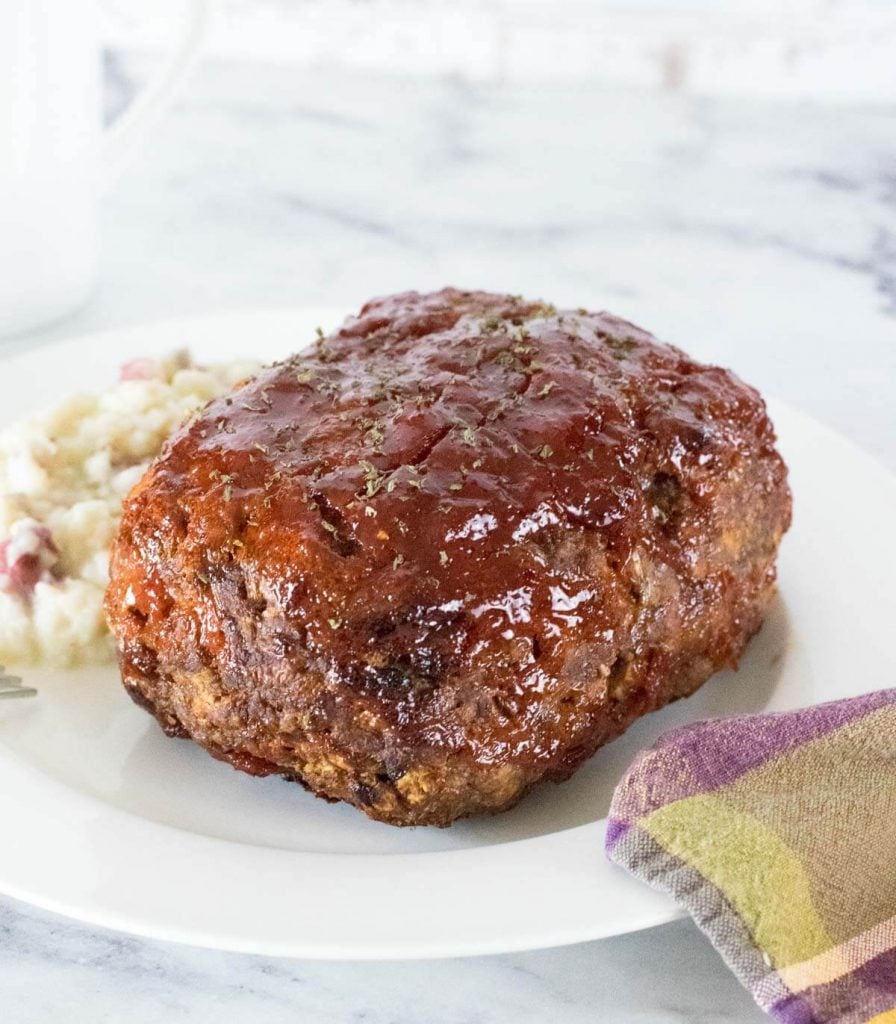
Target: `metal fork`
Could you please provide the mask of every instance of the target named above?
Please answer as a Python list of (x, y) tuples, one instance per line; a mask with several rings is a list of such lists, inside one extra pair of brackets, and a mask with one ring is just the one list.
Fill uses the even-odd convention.
[(31, 697), (36, 695), (37, 690), (33, 688), (24, 686), (20, 677), (5, 674), (5, 667), (0, 664), (0, 699), (9, 698), (11, 699), (16, 698)]

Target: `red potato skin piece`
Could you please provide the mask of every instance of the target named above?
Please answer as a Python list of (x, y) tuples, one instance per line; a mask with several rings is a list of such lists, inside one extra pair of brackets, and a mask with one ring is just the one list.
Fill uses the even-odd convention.
[(173, 735), (187, 736), (243, 771), (289, 777), (326, 799), (347, 801), (376, 819), (400, 825), (446, 825), (463, 815), (507, 809), (539, 780), (561, 780), (638, 717), (696, 689), (716, 670), (733, 665), (759, 626), (774, 587), (776, 553), (792, 511), (786, 473), (761, 396), (726, 370), (703, 365), (608, 312), (564, 311), (511, 296), (448, 289), (432, 294), (407, 293), (375, 300), (312, 349), (266, 369), (180, 428), (128, 498), (112, 559), (106, 610), (127, 691)]

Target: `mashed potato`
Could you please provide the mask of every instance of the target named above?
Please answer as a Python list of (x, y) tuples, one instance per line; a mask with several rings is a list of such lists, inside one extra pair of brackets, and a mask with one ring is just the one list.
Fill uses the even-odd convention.
[(60, 666), (110, 659), (112, 648), (102, 614), (102, 597), (108, 578), (108, 551), (120, 521), (122, 501), (160, 449), (165, 439), (189, 414), (257, 369), (257, 364), (247, 362), (194, 366), (185, 352), (162, 359), (139, 359), (123, 365), (118, 383), (101, 394), (75, 397), (51, 411), (18, 422), (0, 433), (0, 663), (44, 662)]

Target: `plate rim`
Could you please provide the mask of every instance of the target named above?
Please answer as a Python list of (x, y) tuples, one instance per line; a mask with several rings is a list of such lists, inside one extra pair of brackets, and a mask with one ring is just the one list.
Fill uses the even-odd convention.
[[(24, 760), (0, 742), (0, 777), (14, 782), (0, 787), (0, 817), (32, 829), (41, 850), (0, 851), (0, 892), (42, 908), (103, 927), (150, 938), (233, 951), (315, 959), (385, 960), (493, 954), (565, 945), (652, 927), (684, 916), (669, 897), (645, 886), (602, 858), (604, 819), (542, 835), (464, 849), (364, 854), (287, 851), (208, 836), (144, 818), (65, 785)], [(439, 885), (441, 895), (454, 894), (470, 860), (478, 860), (493, 871), (491, 896), (511, 919), (514, 887), (529, 885), (525, 899), (530, 912), (465, 940), (457, 934), (409, 938), (392, 931), (352, 938), (296, 935), (288, 930), (263, 938), (246, 936), (234, 914), (251, 912), (251, 903), (237, 898), (216, 916), (215, 902), (227, 897), (203, 872), (195, 847), (211, 844), (222, 883), (235, 884), (257, 874), (259, 861), (286, 880), (296, 861), (315, 870), (318, 888), (327, 883), (343, 885), (343, 898), (361, 899), (361, 883), (408, 884), (422, 892)], [(239, 324), (296, 325), (318, 319), (324, 323), (343, 314), (333, 306), (316, 306), (227, 312), (104, 329), (41, 345), (27, 352), (0, 353), (0, 364), (14, 373), (30, 373), (48, 360), (117, 342), (130, 355), (128, 344), (151, 338), (160, 349), (171, 343), (160, 339), (193, 331), (208, 334), (221, 325), (232, 333)], [(176, 908), (163, 898), (140, 914), (122, 879), (96, 878), (98, 857), (127, 859), (133, 843), (169, 862), (175, 853), (199, 871), (181, 879), (193, 887), (177, 894), (183, 901), (193, 899), (191, 915), (174, 915)], [(896, 495), (896, 476), (868, 452), (811, 416), (776, 399), (766, 399), (775, 422), (780, 416), (843, 450)], [(589, 889), (590, 866), (599, 861), (610, 869), (615, 892), (595, 893)], [(532, 891), (526, 868), (546, 860), (550, 869), (539, 893)], [(609, 902), (611, 912), (602, 919), (583, 915), (579, 908), (597, 897)], [(347, 861), (362, 857), (370, 870), (367, 880), (343, 871)], [(563, 908), (553, 925), (531, 919), (559, 902)], [(612, 923), (612, 908), (621, 892), (627, 921)], [(15, 796), (17, 779), (29, 794), (28, 808)], [(569, 902), (569, 890), (573, 880), (587, 896)], [(63, 872), (53, 856), (60, 847), (68, 851)], [(105, 844), (101, 855), (91, 846), (99, 836)], [(280, 909), (297, 912), (286, 896)], [(326, 912), (324, 900), (313, 912)], [(73, 884), (80, 898), (70, 895)]]

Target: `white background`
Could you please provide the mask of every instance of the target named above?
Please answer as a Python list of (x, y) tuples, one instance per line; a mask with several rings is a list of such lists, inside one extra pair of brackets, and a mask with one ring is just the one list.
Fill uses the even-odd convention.
[[(377, 70), (396, 74), (449, 75), (481, 82), (594, 81), (751, 95), (877, 100), (896, 96), (896, 12), (889, 0), (499, 0), (239, 0), (217, 0), (216, 23), (208, 51), (219, 56), (267, 59), (304, 67)], [(143, 48), (163, 46), (184, 7), (184, 0), (158, 0), (150, 7), (131, 0), (105, 0), (107, 38), (111, 44)]]

